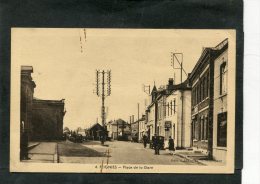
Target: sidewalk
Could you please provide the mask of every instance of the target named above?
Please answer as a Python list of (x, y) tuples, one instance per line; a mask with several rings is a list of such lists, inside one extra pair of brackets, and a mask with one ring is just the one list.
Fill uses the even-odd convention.
[(29, 148), (28, 154), (30, 158), (30, 160), (26, 160), (26, 162), (40, 162), (40, 163), (44, 162), (53, 163), (57, 162), (57, 143), (55, 142), (30, 142), (28, 146)]
[(41, 143), (39, 142), (29, 142), (28, 144), (28, 148), (29, 150), (39, 145)]
[(207, 154), (201, 152), (197, 150), (176, 150), (174, 154), (175, 155), (179, 156), (190, 161), (192, 161), (196, 162), (201, 165), (210, 166), (222, 166), (226, 164), (223, 162), (218, 161), (214, 160), (208, 160), (208, 158)]

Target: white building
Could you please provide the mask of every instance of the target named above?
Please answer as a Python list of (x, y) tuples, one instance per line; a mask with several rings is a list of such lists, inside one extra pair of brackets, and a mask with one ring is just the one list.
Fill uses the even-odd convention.
[(225, 40), (219, 44), (219, 49), (223, 51), (222, 52), (215, 60), (214, 65), (214, 96), (213, 129), (213, 159), (225, 162), (226, 161), (227, 143), (227, 118), (228, 114), (227, 109), (228, 103), (227, 105), (228, 86), (227, 88), (228, 66), (228, 41), (227, 39)]
[(175, 85), (173, 84), (173, 80), (171, 77), (168, 84), (166, 88), (162, 90), (157, 90), (155, 86), (151, 94), (152, 99), (152, 103), (148, 106), (147, 113), (147, 126), (149, 129), (150, 134), (150, 139), (156, 133), (157, 135), (165, 137), (165, 140), (168, 141), (170, 135), (174, 139), (175, 147), (180, 148), (184, 148), (191, 147), (191, 89), (188, 84), (188, 80), (187, 80), (181, 84)]

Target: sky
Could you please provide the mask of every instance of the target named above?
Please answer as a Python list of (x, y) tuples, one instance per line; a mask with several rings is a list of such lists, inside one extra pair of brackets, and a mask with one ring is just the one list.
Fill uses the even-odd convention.
[[(33, 71), (32, 77), (36, 84), (34, 93), (34, 97), (41, 99), (56, 100), (65, 99), (65, 103), (66, 113), (64, 117), (64, 125), (74, 130), (78, 127), (87, 128), (97, 121), (101, 122), (101, 98), (94, 93), (96, 78), (96, 70), (111, 70), (111, 95), (105, 98), (105, 106), (108, 107), (107, 121), (120, 118), (129, 121), (129, 116), (134, 115), (137, 119), (137, 104), (140, 103), (140, 117), (145, 111), (145, 100), (149, 97), (143, 90), (143, 84), (148, 85), (152, 88), (154, 84), (158, 87), (167, 84), (169, 78), (175, 78), (175, 84), (180, 82), (180, 74), (179, 70), (174, 70), (171, 65), (171, 52), (183, 53), (183, 66), (186, 72), (190, 73), (198, 60), (204, 47), (213, 47), (225, 39), (233, 36), (228, 30), (189, 30), (169, 29), (165, 30), (159, 29), (86, 29), (86, 40), (85, 38), (84, 29), (61, 28), (57, 29), (51, 28), (16, 28), (12, 30), (12, 44), (11, 48), (12, 56), (11, 61), (12, 65), (28, 65), (33, 66)], [(185, 80), (187, 75), (183, 74)]]

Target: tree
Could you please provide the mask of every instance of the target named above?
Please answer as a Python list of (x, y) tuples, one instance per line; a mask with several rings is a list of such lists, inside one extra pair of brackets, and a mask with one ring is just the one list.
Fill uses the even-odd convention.
[(69, 134), (70, 133), (70, 129), (67, 127), (66, 126), (63, 130), (64, 135), (65, 134)]

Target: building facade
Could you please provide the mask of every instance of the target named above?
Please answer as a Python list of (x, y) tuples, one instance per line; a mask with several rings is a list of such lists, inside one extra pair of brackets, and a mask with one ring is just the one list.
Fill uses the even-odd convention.
[(227, 40), (225, 40), (219, 44), (215, 47), (211, 48), (205, 48), (202, 53), (199, 59), (191, 73), (189, 77), (190, 84), (192, 88), (191, 109), (191, 115), (192, 129), (191, 134), (192, 142), (192, 146), (208, 154), (210, 158), (213, 158), (213, 142), (215, 142), (213, 139), (216, 129), (214, 126), (215, 122), (214, 115), (215, 108), (214, 104), (216, 104), (215, 99), (215, 91), (217, 86), (215, 86), (215, 75), (217, 75), (215, 72), (215, 63), (217, 59), (221, 55), (226, 51), (227, 47)]
[(145, 115), (142, 115), (142, 118), (139, 119), (139, 141), (142, 141), (143, 136), (146, 135), (147, 137), (147, 132), (146, 119)]
[(214, 66), (214, 102), (213, 125), (213, 157), (215, 160), (222, 161), (226, 162), (227, 142), (227, 118), (228, 114), (227, 105), (228, 107), (227, 100), (228, 90), (227, 86), (228, 72), (228, 43), (226, 39), (225, 41), (221, 43), (220, 47), (224, 47), (226, 49), (215, 59)]
[(65, 105), (64, 100), (46, 100), (34, 99), (33, 101), (32, 116), (32, 139), (35, 140), (39, 141), (48, 140), (58, 140), (62, 139), (63, 133), (63, 119), (65, 114), (64, 105)]
[(183, 83), (178, 85), (174, 85), (174, 87), (172, 91), (171, 89), (167, 95), (166, 94), (165, 119), (164, 121), (165, 133), (164, 135), (167, 141), (170, 135), (174, 140), (175, 145), (177, 149), (190, 148), (191, 146), (191, 116), (190, 112), (191, 106), (191, 88), (189, 87), (188, 80), (187, 80)]
[(157, 95), (157, 90), (156, 86), (154, 86), (150, 95), (150, 103), (147, 108), (146, 113), (146, 121), (147, 131), (147, 135), (150, 140), (152, 140), (152, 135), (153, 137), (156, 132), (156, 128), (155, 128), (157, 125), (156, 120), (157, 122), (157, 116), (154, 115), (158, 113), (157, 112), (158, 105), (156, 101)]
[(180, 149), (185, 148), (191, 147), (191, 125), (190, 121), (191, 117), (190, 113), (191, 105), (191, 88), (189, 84), (188, 80), (187, 80), (181, 84), (175, 85), (173, 80), (174, 79), (170, 78), (166, 87), (158, 89), (154, 88), (151, 94), (152, 103), (148, 106), (147, 111), (147, 128), (150, 133), (150, 139), (156, 132), (156, 134), (165, 138), (167, 142), (170, 136), (174, 138), (175, 146)]
[(34, 98), (34, 89), (36, 86), (33, 80), (31, 75), (33, 72), (33, 66), (21, 66), (21, 89), (20, 96), (21, 94), (20, 101), (20, 125), (21, 135), (26, 131), (27, 141), (33, 141), (38, 140), (36, 141), (47, 140), (53, 140), (62, 139), (63, 133), (63, 118), (65, 114), (64, 107), (64, 100), (41, 100)]
[(108, 135), (111, 139), (116, 140), (120, 139), (121, 138), (125, 139), (129, 139), (131, 138), (127, 138), (131, 135), (131, 131), (130, 128), (131, 130), (130, 124), (129, 124), (125, 121), (121, 119), (117, 119), (119, 120), (110, 121), (108, 122), (107, 127)]
[(97, 123), (94, 124), (89, 128), (86, 130), (86, 135), (88, 139), (93, 140), (99, 140), (97, 141), (101, 140), (101, 136), (105, 136), (107, 135), (107, 131), (106, 130), (101, 124)]
[(27, 132), (29, 142), (31, 140), (32, 126), (32, 111), (33, 103), (34, 89), (36, 86), (33, 80), (31, 75), (33, 72), (33, 67), (29, 66), (21, 66), (21, 79), (20, 106), (20, 127), (21, 133), (23, 132)]

